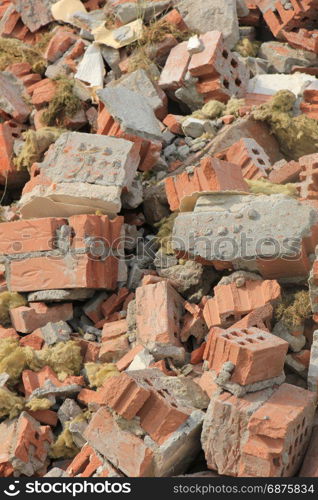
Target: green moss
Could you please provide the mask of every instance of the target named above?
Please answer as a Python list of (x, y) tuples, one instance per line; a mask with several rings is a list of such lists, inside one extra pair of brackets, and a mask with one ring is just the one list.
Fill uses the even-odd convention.
[(160, 244), (161, 249), (165, 254), (170, 255), (175, 255), (171, 245), (171, 239), (174, 222), (179, 212), (173, 212), (170, 216), (163, 219), (159, 222), (155, 224), (155, 227), (158, 228), (157, 238)]
[(298, 194), (298, 192), (295, 184), (290, 183), (283, 185), (275, 184), (265, 179), (261, 179), (257, 180), (245, 180), (249, 186), (251, 194), (263, 194), (267, 195), (278, 194), (284, 194), (295, 198)]
[(236, 45), (234, 49), (237, 52), (243, 57), (257, 57), (261, 44), (261, 42), (257, 41), (251, 41), (247, 38), (242, 38)]
[(280, 301), (275, 308), (274, 315), (275, 320), (278, 321), (282, 320), (286, 326), (293, 327), (297, 327), (302, 326), (305, 320), (311, 316), (311, 306), (310, 301), (309, 292), (302, 289), (301, 291), (285, 293)]
[(294, 94), (287, 90), (282, 90), (277, 93), (270, 102), (262, 105), (253, 112), (253, 116), (256, 120), (265, 121), (269, 126), (273, 135), (277, 138), (282, 152), (288, 160), (298, 160), (301, 156), (316, 153), (318, 149), (318, 121), (310, 118), (303, 114), (293, 118), (292, 110), (296, 99)]
[(4, 38), (0, 37), (0, 71), (4, 71), (6, 67), (15, 63), (28, 62), (31, 66), (33, 71), (37, 73), (44, 74), (47, 64), (45, 60), (42, 56), (40, 51), (33, 47), (31, 47), (16, 39), (12, 38)]
[(56, 94), (55, 95), (42, 115), (41, 118), (43, 124), (49, 126), (63, 127), (67, 117), (73, 117), (81, 107), (81, 100), (73, 93), (74, 86), (74, 82), (64, 77), (62, 77), (55, 80), (57, 84)]
[(6, 326), (10, 324), (10, 312), (9, 314), (10, 309), (13, 309), (18, 307), (27, 305), (27, 302), (23, 296), (16, 292), (5, 291), (5, 292), (0, 293), (0, 326)]
[(42, 161), (44, 154), (51, 144), (55, 142), (58, 138), (65, 130), (61, 128), (51, 127), (43, 127), (36, 131), (31, 129), (23, 133), (24, 143), (23, 147), (19, 155), (14, 159), (14, 163), (18, 170), (30, 169), (33, 163)]

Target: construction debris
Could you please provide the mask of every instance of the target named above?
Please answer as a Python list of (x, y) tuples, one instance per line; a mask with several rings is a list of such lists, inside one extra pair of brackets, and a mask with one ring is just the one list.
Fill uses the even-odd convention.
[(109, 477), (271, 477), (318, 476), (316, 404), (318, 393), (318, 13), (317, 0), (22, 0), (0, 0), (0, 403), (0, 477), (104, 478)]

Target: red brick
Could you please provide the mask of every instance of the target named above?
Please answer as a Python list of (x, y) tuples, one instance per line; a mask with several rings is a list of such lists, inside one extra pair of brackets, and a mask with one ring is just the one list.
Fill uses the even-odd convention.
[(233, 163), (240, 166), (244, 179), (258, 179), (267, 177), (271, 166), (268, 155), (267, 155), (262, 147), (253, 139), (248, 138), (244, 138), (234, 144), (227, 150), (217, 154), (217, 158)]
[(128, 340), (126, 335), (120, 335), (116, 337), (109, 339), (103, 339), (99, 353), (99, 358), (98, 356), (99, 361), (104, 362), (116, 362), (124, 356), (129, 350), (129, 345)]
[(273, 166), (273, 168), (268, 176), (268, 180), (273, 183), (282, 184), (299, 181), (299, 175), (301, 172), (301, 167), (299, 162), (293, 161), (287, 162), (283, 160), (279, 162)]
[(42, 80), (34, 85), (33, 87), (32, 100), (32, 104), (38, 108), (40, 108), (49, 103), (54, 97), (56, 93), (56, 83), (51, 80), (47, 78), (47, 79)]
[(255, 310), (255, 309), (280, 298), (281, 291), (280, 286), (276, 280), (247, 280), (242, 287), (237, 287), (235, 282), (223, 285), (219, 285), (214, 288), (214, 297), (208, 300), (204, 308), (204, 318), (209, 328), (213, 326), (219, 326), (226, 327), (231, 325), (237, 321), (241, 320), (243, 316)]
[(39, 251), (46, 251), (54, 249), (54, 242), (56, 239), (56, 231), (63, 225), (67, 223), (67, 219), (57, 218), (38, 218), (40, 219), (21, 220), (0, 224), (0, 253), (5, 255), (8, 254), (15, 254)]
[(163, 89), (175, 90), (179, 88), (183, 83), (188, 67), (190, 60), (190, 55), (187, 49), (188, 42), (182, 42), (175, 47), (171, 50), (167, 60), (164, 68), (161, 73), (159, 81), (159, 86)]
[(143, 441), (138, 437), (127, 431), (122, 430), (117, 424), (106, 408), (100, 408), (93, 416), (89, 424), (84, 433), (85, 438), (92, 447), (108, 459), (112, 463), (114, 463), (127, 477), (149, 477), (153, 476), (153, 451), (145, 445)]
[(29, 258), (21, 261), (17, 260), (10, 263), (10, 290), (24, 292), (38, 290), (87, 288), (114, 289), (117, 284), (118, 258), (109, 256), (103, 261), (92, 261), (88, 255), (77, 255), (72, 257), (68, 256), (59, 260), (53, 260), (46, 257), (39, 257)]
[(18, 339), (20, 338), (15, 329), (13, 328), (5, 328), (1, 326), (0, 327), (0, 339), (11, 338)]
[(22, 380), (26, 398), (29, 397), (32, 392), (36, 389), (43, 386), (46, 380), (50, 380), (53, 385), (60, 387), (73, 384), (84, 385), (84, 380), (82, 376), (69, 376), (62, 382), (58, 379), (55, 373), (49, 366), (46, 366), (37, 372), (28, 369), (23, 371), (22, 376)]
[[(7, 420), (0, 424), (0, 432), (2, 447), (0, 461), (0, 476), (5, 477), (12, 476), (15, 470), (22, 471), (28, 471), (26, 475), (31, 476), (39, 469), (46, 460), (49, 446), (53, 439), (53, 436), (49, 426), (41, 426), (38, 422), (25, 412), (23, 412), (18, 419)], [(37, 459), (32, 461), (31, 457)]]
[(97, 469), (104, 465), (102, 460), (91, 446), (85, 444), (78, 454), (76, 455), (71, 463), (66, 470), (67, 474), (71, 477), (91, 477), (96, 474)]
[(131, 364), (134, 359), (136, 355), (144, 349), (142, 345), (137, 345), (130, 350), (121, 358), (117, 361), (116, 366), (119, 371), (124, 371)]
[(32, 411), (28, 410), (27, 413), (33, 417), (34, 419), (43, 424), (48, 425), (55, 427), (57, 425), (58, 421), (58, 417), (57, 413), (51, 410), (42, 410)]
[(282, 374), (286, 355), (288, 348), (288, 343), (278, 337), (257, 328), (239, 329), (230, 328), (226, 330), (216, 328), (211, 330), (207, 341), (207, 345), (204, 354), (204, 359), (208, 361), (209, 368), (218, 374), (222, 369), (223, 364), (229, 361), (235, 365), (230, 381), (244, 386), (276, 377)]
[(10, 310), (10, 315), (13, 326), (18, 332), (25, 333), (30, 333), (39, 328), (40, 328), (50, 322), (66, 321), (72, 319), (73, 315), (73, 307), (71, 303), (65, 303), (57, 305), (49, 306), (41, 302), (33, 302), (30, 307), (22, 306)]
[(14, 187), (22, 186), (27, 181), (28, 177), (27, 172), (17, 170), (12, 160), (13, 156), (13, 146), (16, 139), (21, 137), (21, 133), (23, 129), (21, 125), (13, 120), (8, 120), (3, 123), (0, 123), (0, 184)]
[[(275, 12), (269, 8), (264, 14), (263, 16), (275, 37), (284, 38), (284, 32), (290, 32), (298, 28), (303, 28), (311, 24), (317, 18), (318, 10), (315, 0), (291, 0), (292, 8), (290, 9), (285, 9), (283, 5), (280, 1), (276, 1), (274, 5), (276, 10)], [(259, 0), (259, 7), (262, 8), (267, 2), (267, 0)]]
[(28, 346), (36, 350), (41, 350), (42, 347), (44, 343), (44, 340), (41, 332), (40, 328), (29, 334), (24, 337), (20, 338), (20, 346), (24, 347)]
[(101, 388), (97, 392), (99, 400), (98, 400), (101, 405), (106, 405), (113, 409), (117, 413), (128, 420), (134, 418), (150, 396), (151, 392), (140, 385), (126, 373), (122, 373), (120, 376), (110, 377), (106, 380)]
[(147, 285), (137, 288), (136, 293), (136, 309), (137, 337), (140, 342), (146, 346), (151, 343), (156, 342), (163, 344), (171, 344), (177, 346), (181, 345), (179, 338), (181, 317), (183, 313), (183, 299), (173, 288), (169, 283), (164, 281), (153, 285)]
[(240, 398), (231, 395), (225, 392), (219, 395), (215, 394), (212, 398), (203, 428), (202, 443), (209, 469), (215, 470), (220, 474), (242, 477), (292, 477), (297, 473), (309, 440), (315, 410), (314, 395), (308, 391), (294, 385), (284, 384), (274, 390), (272, 396), (267, 390), (248, 394)]
[(163, 124), (169, 129), (171, 133), (178, 135), (184, 135), (182, 128), (182, 119), (183, 119), (182, 115), (178, 115), (168, 114), (163, 121)]
[(63, 56), (68, 49), (75, 43), (78, 38), (72, 31), (61, 27), (51, 39), (45, 51), (44, 56), (50, 63), (54, 63), (58, 59)]
[(176, 176), (166, 178), (165, 185), (168, 202), (172, 211), (178, 210), (181, 202), (183, 198), (196, 192), (209, 191), (224, 191), (229, 190), (249, 192), (249, 188), (242, 176), (241, 168), (235, 164), (226, 162), (209, 157), (205, 157), (201, 162), (199, 167), (195, 168), (191, 174), (184, 172)]
[(313, 154), (311, 155), (304, 156), (299, 159), (299, 164), (301, 168), (300, 177), (300, 183), (298, 188), (300, 196), (305, 199), (318, 200), (318, 154)]

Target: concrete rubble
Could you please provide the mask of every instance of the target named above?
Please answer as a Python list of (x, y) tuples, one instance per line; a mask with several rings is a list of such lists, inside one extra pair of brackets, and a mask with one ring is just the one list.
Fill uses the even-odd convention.
[(102, 478), (147, 477), (318, 477), (317, 426), (318, 375), (318, 8), (316, 0), (142, 0), (0, 0), (0, 439), (0, 477)]

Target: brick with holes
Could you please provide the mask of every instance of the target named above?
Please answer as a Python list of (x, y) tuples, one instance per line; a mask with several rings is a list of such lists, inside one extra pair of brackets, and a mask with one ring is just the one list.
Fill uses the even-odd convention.
[(201, 440), (209, 468), (225, 475), (239, 477), (291, 477), (296, 474), (301, 463), (309, 441), (312, 428), (315, 410), (315, 394), (294, 385), (284, 384), (277, 388), (268, 389), (245, 395), (241, 399), (226, 392), (213, 394), (204, 422)]
[(220, 31), (210, 31), (200, 36), (200, 40), (203, 50), (191, 56), (187, 50), (187, 43), (183, 42), (174, 48), (169, 55), (159, 81), (159, 86), (166, 90), (175, 91), (182, 88), (189, 75), (197, 80), (195, 84), (197, 92), (203, 96), (205, 103), (214, 98), (225, 102), (232, 96), (244, 96), (249, 78), (249, 71), (245, 65), (239, 60), (235, 54), (229, 51), (224, 42), (223, 36)]
[(230, 382), (245, 386), (278, 377), (282, 374), (286, 355), (288, 348), (288, 343), (278, 337), (257, 328), (252, 327), (245, 329), (235, 329), (231, 328), (224, 330), (217, 328), (212, 329), (209, 334), (203, 358), (207, 361), (209, 368), (219, 374), (221, 371), (224, 363), (231, 362), (236, 366), (231, 374)]
[(30, 477), (33, 476), (42, 469), (48, 454), (50, 444), (53, 440), (53, 436), (51, 431), (50, 426), (42, 426), (32, 417), (27, 412), (22, 412), (18, 418), (4, 421), (0, 425), (0, 433), (2, 445), (0, 459), (0, 474), (2, 477), (19, 476), (21, 475)]
[(285, 3), (287, 3), (280, 0), (258, 0), (258, 6), (263, 14), (264, 19), (270, 28), (274, 36), (281, 39), (284, 39), (284, 32), (291, 32), (303, 28), (309, 28), (314, 25), (318, 15), (318, 8), (316, 0), (291, 0), (290, 4), (290, 8), (286, 8)]
[(256, 140), (249, 138), (242, 138), (242, 139), (223, 152), (216, 154), (217, 158), (239, 165), (241, 167), (243, 176), (246, 179), (254, 179), (267, 178), (271, 168), (271, 164), (268, 156), (262, 147), (258, 144)]
[(299, 163), (301, 168), (300, 177), (300, 183), (298, 188), (300, 196), (305, 199), (318, 200), (318, 154), (313, 154), (304, 156), (299, 159)]
[(180, 202), (184, 196), (189, 195), (195, 192), (206, 191), (222, 191), (231, 190), (244, 191), (248, 192), (249, 188), (242, 175), (241, 168), (235, 164), (209, 157), (205, 157), (201, 162), (199, 167), (195, 168), (191, 171), (186, 171), (176, 176), (168, 177), (165, 181), (165, 186), (168, 202), (172, 211), (178, 210), (180, 206)]

